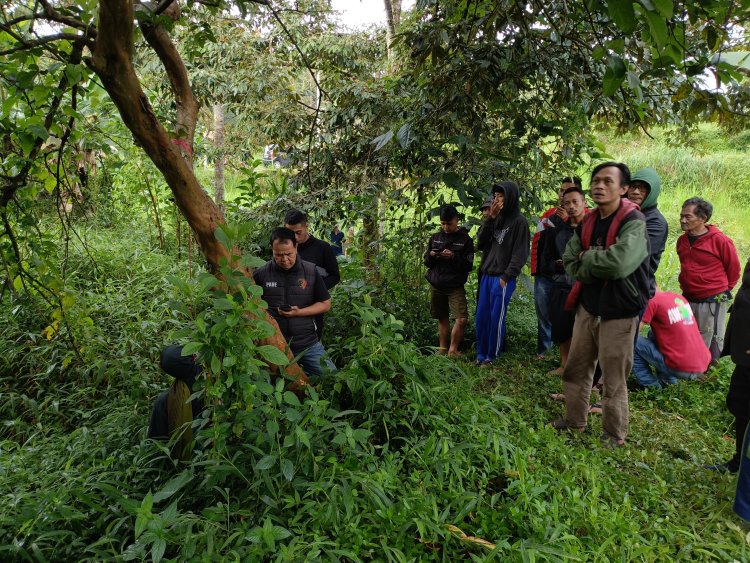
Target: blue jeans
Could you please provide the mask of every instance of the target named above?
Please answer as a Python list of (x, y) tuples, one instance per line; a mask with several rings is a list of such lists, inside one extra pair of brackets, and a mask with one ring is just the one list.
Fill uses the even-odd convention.
[(506, 319), (509, 303), (516, 286), (516, 278), (509, 280), (503, 288), (500, 283), (500, 276), (495, 276), (483, 274), (481, 281), (476, 317), (477, 358), (479, 362), (492, 361), (502, 353), (506, 327)]
[(315, 384), (323, 374), (323, 370), (321, 366), (321, 359), (324, 359), (327, 371), (337, 372), (335, 364), (327, 357), (325, 347), (318, 341), (304, 351), (302, 356), (298, 361), (298, 363), (310, 380)]
[[(653, 333), (649, 332), (649, 338), (638, 337), (635, 345), (632, 371), (637, 381), (643, 387), (659, 389), (663, 386), (675, 384), (678, 379), (694, 379), (700, 374), (694, 373), (677, 371), (667, 366), (662, 355), (653, 338)], [(651, 367), (656, 371), (652, 372)]]
[(537, 354), (542, 354), (552, 347), (552, 326), (550, 316), (550, 295), (553, 284), (553, 280), (537, 274), (534, 281), (534, 295), (537, 320)]

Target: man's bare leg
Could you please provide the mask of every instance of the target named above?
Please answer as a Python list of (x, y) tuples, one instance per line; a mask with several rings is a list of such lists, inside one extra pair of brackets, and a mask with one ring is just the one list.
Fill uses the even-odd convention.
[(445, 355), (448, 351), (450, 343), (450, 334), (451, 336), (449, 318), (442, 318), (438, 319), (439, 337), (439, 347), (438, 354)]
[(459, 348), (463, 339), (467, 322), (467, 318), (455, 319), (455, 321), (451, 335), (450, 346), (448, 353), (449, 356), (459, 356)]

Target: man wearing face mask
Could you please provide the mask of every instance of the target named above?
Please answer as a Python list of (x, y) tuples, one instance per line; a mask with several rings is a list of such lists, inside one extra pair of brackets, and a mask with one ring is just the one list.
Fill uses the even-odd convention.
[(516, 286), (516, 280), (529, 256), (530, 233), (527, 219), (520, 212), (518, 184), (511, 181), (504, 181), (492, 186), (493, 200), (488, 218), (483, 222), (478, 235), (478, 248), (484, 252), (481, 268), (482, 275), (476, 317), (477, 351), (477, 363), (487, 368), (503, 351), (507, 313), (510, 300)]

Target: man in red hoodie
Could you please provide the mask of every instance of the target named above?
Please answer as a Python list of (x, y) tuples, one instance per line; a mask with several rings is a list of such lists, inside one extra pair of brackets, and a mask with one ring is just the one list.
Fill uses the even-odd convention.
[[(716, 359), (723, 346), (728, 304), (732, 290), (740, 278), (741, 267), (736, 249), (731, 239), (714, 226), (707, 224), (712, 215), (713, 209), (711, 203), (696, 197), (686, 200), (683, 204), (680, 216), (680, 226), (685, 233), (678, 238), (676, 246), (681, 266), (679, 281), (682, 293), (689, 302), (704, 342), (712, 352), (712, 359)], [(711, 347), (712, 339), (716, 344)]]

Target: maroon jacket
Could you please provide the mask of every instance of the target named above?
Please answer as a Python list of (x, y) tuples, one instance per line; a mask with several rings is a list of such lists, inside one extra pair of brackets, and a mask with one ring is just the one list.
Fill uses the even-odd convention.
[(682, 234), (678, 239), (676, 245), (681, 267), (679, 282), (683, 294), (690, 302), (702, 301), (727, 291), (731, 291), (740, 279), (741, 267), (736, 249), (731, 239), (722, 233), (719, 229), (712, 225), (707, 225), (708, 232), (696, 240), (691, 247), (687, 234)]

